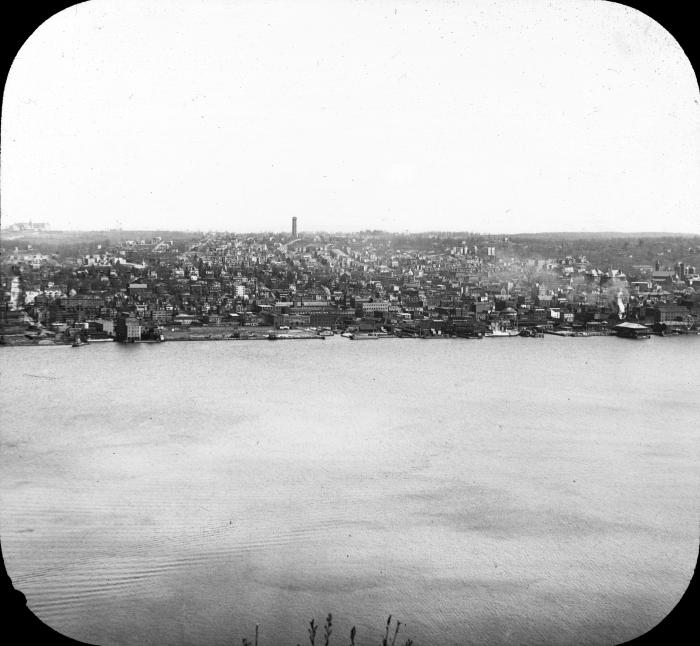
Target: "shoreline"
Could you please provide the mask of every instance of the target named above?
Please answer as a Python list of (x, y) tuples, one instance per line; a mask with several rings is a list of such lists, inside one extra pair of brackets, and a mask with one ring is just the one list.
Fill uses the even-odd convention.
[[(318, 335), (298, 336), (279, 336), (272, 338), (266, 335), (235, 338), (220, 336), (186, 336), (165, 338), (164, 340), (137, 340), (129, 342), (120, 342), (113, 339), (101, 339), (84, 342), (80, 347), (92, 345), (99, 345), (107, 343), (119, 343), (123, 345), (146, 344), (166, 344), (172, 342), (195, 342), (218, 341), (238, 342), (255, 341), (303, 341), (318, 340), (323, 341), (330, 337)], [(514, 335), (499, 337), (486, 334), (482, 337), (465, 337), (445, 335), (433, 335), (429, 336), (409, 335), (402, 336), (390, 335), (375, 337), (358, 335), (347, 341), (373, 341), (391, 339), (405, 339), (428, 340), (443, 339), (460, 340), (478, 340), (486, 338), (543, 338)], [(65, 346), (72, 347), (72, 341), (53, 341), (49, 339), (44, 339), (37, 341), (24, 338), (11, 339), (6, 338), (4, 342), (0, 347), (57, 347)], [(575, 338), (608, 337), (625, 338), (613, 333), (606, 333), (596, 332), (575, 334), (558, 332), (548, 332), (546, 336), (555, 336), (561, 338)], [(697, 336), (700, 332), (696, 331), (692, 331), (682, 334), (651, 334), (651, 336), (663, 338), (670, 337)], [(333, 336), (340, 338), (345, 338), (338, 334)]]

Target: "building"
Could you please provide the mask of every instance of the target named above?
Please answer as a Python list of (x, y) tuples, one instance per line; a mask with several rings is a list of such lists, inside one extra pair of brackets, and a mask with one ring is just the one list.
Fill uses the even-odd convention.
[(22, 222), (13, 224), (8, 227), (8, 231), (13, 232), (37, 232), (44, 231), (48, 230), (48, 223), (33, 223), (30, 219), (30, 221), (26, 223)]
[(624, 322), (617, 325), (613, 328), (616, 334), (621, 337), (638, 339), (641, 338), (650, 338), (650, 330), (648, 327), (632, 322)]
[(390, 304), (388, 301), (375, 301), (373, 302), (365, 302), (361, 303), (362, 311), (362, 315), (371, 314), (376, 312), (387, 313), (389, 312)]
[(295, 239), (297, 238), (297, 217), (295, 216), (296, 217), (292, 217), (292, 238)]
[(173, 317), (173, 323), (183, 326), (187, 326), (191, 325), (197, 321), (197, 317), (195, 315), (186, 313), (179, 313)]
[(315, 326), (319, 326), (333, 328), (342, 325), (344, 318), (342, 313), (335, 308), (325, 307), (316, 308), (316, 307), (296, 307), (289, 310), (290, 317), (299, 317), (301, 316), (308, 317), (308, 325)]
[(679, 322), (686, 324), (691, 324), (692, 318), (687, 307), (681, 305), (671, 304), (659, 304), (648, 309), (647, 316), (651, 315), (653, 323)]
[(108, 336), (114, 336), (115, 330), (115, 325), (114, 320), (105, 318), (100, 318), (95, 321), (99, 324), (101, 330)]
[(689, 309), (685, 306), (674, 304), (657, 304), (655, 307), (647, 309), (645, 319), (647, 325), (652, 324), (653, 331), (658, 334), (673, 333), (684, 333), (689, 331), (692, 326), (694, 321)]
[(671, 271), (663, 271), (657, 270), (652, 273), (651, 278), (653, 284), (661, 286), (672, 287), (673, 283), (675, 279), (675, 272)]
[(139, 319), (138, 319), (132, 315), (127, 316), (123, 314), (117, 318), (114, 328), (116, 340), (122, 342), (132, 342), (141, 340), (141, 325)]

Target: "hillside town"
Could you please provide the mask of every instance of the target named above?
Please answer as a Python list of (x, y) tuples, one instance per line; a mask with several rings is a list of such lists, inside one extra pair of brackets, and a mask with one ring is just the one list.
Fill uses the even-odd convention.
[(14, 225), (3, 232), (1, 265), (3, 302), (0, 317), (0, 343), (7, 345), (79, 344), (98, 341), (153, 342), (177, 340), (321, 338), (337, 333), (354, 339), (396, 336), (430, 338), (438, 337), (539, 336), (545, 334), (587, 336), (617, 333), (622, 336), (697, 334), (700, 309), (700, 236), (631, 236), (499, 235), (443, 233), (404, 234), (373, 231), (354, 233), (298, 232), (295, 217), (288, 232), (244, 234), (221, 232), (129, 236), (127, 232), (102, 232), (73, 235), (51, 234), (44, 225)]

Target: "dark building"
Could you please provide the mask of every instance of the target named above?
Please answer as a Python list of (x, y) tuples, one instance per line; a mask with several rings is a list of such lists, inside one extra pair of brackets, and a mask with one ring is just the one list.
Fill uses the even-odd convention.
[(133, 342), (141, 339), (141, 325), (139, 320), (132, 315), (120, 314), (115, 322), (115, 337), (118, 342)]
[(646, 310), (645, 324), (651, 323), (653, 331), (658, 334), (677, 332), (683, 333), (689, 331), (693, 323), (693, 317), (687, 307), (681, 305), (671, 304), (659, 304), (654, 307)]
[(297, 234), (297, 217), (292, 217), (292, 238), (296, 240)]
[(680, 322), (687, 324), (691, 322), (691, 316), (687, 307), (681, 305), (671, 304), (659, 304), (654, 307), (649, 309), (648, 313), (653, 317), (653, 323)]

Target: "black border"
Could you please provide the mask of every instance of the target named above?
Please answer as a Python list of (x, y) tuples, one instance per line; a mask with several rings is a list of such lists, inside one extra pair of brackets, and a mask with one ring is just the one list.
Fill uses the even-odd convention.
[[(24, 594), (14, 588), (5, 567), (0, 545), (0, 615), (4, 618), (0, 624), (0, 634), (5, 644), (40, 644), (64, 646), (90, 646), (62, 635), (46, 625), (28, 609)], [(89, 0), (53, 0), (42, 2), (30, 2), (7, 4), (3, 6), (0, 34), (1, 89), (3, 97), (6, 80), (14, 58), (24, 43), (41, 24), (60, 11)], [(700, 607), (700, 597), (698, 591), (698, 566), (700, 559), (700, 548), (698, 559), (692, 579), (684, 595), (671, 612), (652, 630), (628, 642), (623, 646), (653, 646), (657, 644), (687, 644), (700, 642), (700, 620), (696, 609)], [(663, 0), (648, 1), (633, 0), (615, 3), (641, 11), (665, 28), (677, 41), (689, 59), (697, 76), (698, 54), (700, 39), (697, 34), (697, 22), (693, 20), (692, 3), (670, 2)], [(0, 157), (2, 144), (0, 139)]]

